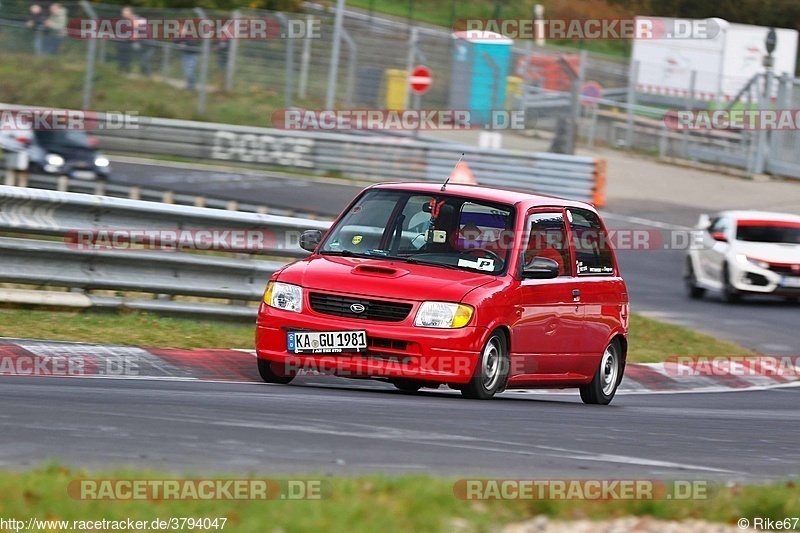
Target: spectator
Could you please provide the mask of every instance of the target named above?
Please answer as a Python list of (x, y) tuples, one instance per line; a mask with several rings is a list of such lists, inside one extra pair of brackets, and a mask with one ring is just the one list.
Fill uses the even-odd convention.
[(58, 54), (63, 39), (67, 34), (67, 10), (57, 2), (52, 4), (49, 9), (49, 17), (44, 21), (45, 29), (45, 37), (44, 46), (46, 54), (54, 56)]
[[(140, 72), (146, 77), (150, 78), (152, 71), (152, 58), (154, 51), (154, 47), (153, 42), (149, 39), (139, 38), (135, 38), (132, 44), (133, 50), (138, 60)], [(146, 30), (136, 30), (141, 27), (147, 26), (147, 20), (143, 17), (134, 15), (133, 21), (134, 31), (134, 35), (138, 35)]]
[(46, 18), (40, 5), (38, 4), (32, 4), (29, 8), (29, 15), (26, 20), (26, 26), (34, 32), (33, 39), (33, 48), (36, 56), (41, 56), (43, 52), (43, 44), (45, 28), (45, 22)]
[(226, 72), (230, 54), (230, 42), (223, 34), (214, 46), (213, 51), (217, 53), (219, 70), (225, 75)]
[(176, 41), (178, 48), (182, 53), (182, 62), (183, 72), (186, 82), (186, 89), (192, 91), (196, 89), (196, 75), (195, 73), (199, 57), (199, 44), (196, 39), (186, 35), (185, 27), (181, 34), (181, 38)]
[[(132, 40), (128, 39), (121, 39), (116, 42), (118, 66), (119, 71), (125, 73), (130, 72), (130, 67), (133, 44)], [(133, 12), (130, 6), (124, 6), (121, 10), (121, 19), (133, 20), (134, 16)]]

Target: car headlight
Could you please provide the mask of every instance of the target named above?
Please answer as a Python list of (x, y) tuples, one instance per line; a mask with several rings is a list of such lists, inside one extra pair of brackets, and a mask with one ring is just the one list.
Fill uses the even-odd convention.
[(462, 304), (443, 302), (427, 301), (422, 303), (415, 317), (414, 325), (420, 327), (441, 328), (445, 329), (450, 328), (452, 329), (465, 327), (471, 320), (474, 310), (471, 306)]
[(302, 311), (303, 292), (301, 287), (294, 285), (278, 282), (269, 282), (265, 291), (263, 301), (269, 306), (287, 311), (298, 312)]
[(763, 269), (770, 269), (770, 264), (764, 261), (763, 261), (749, 257), (744, 254), (737, 254), (736, 257), (737, 262), (744, 264), (748, 263)]
[(57, 154), (52, 154), (47, 154), (45, 159), (47, 164), (55, 167), (59, 167), (64, 165), (65, 161), (63, 157)]
[(109, 166), (110, 162), (109, 161), (106, 157), (96, 157), (94, 164), (98, 167), (105, 167)]

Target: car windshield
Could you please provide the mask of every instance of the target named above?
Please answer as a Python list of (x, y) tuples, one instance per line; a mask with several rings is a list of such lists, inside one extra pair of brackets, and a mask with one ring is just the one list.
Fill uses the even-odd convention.
[(72, 130), (42, 131), (35, 131), (36, 139), (43, 145), (48, 145), (68, 147), (79, 148), (92, 148), (85, 132)]
[(751, 242), (774, 243), (800, 244), (800, 223), (776, 221), (764, 221), (740, 220), (737, 224), (736, 240)]
[(405, 191), (371, 190), (363, 194), (329, 233), (320, 250), (323, 255), (341, 255), (396, 260), (474, 271), (495, 275), (502, 273), (506, 268), (513, 239), (513, 210), (511, 206), (490, 203), (444, 194), (431, 195)]

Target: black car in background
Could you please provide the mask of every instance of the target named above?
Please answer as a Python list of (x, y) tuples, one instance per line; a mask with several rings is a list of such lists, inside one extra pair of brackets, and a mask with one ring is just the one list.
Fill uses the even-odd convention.
[(58, 175), (66, 175), (70, 178), (92, 180), (97, 179), (106, 180), (110, 173), (109, 160), (98, 151), (96, 140), (88, 136), (83, 130), (24, 130), (23, 131), (3, 132), (2, 148), (12, 151), (25, 151), (28, 156), (28, 167), (30, 171)]

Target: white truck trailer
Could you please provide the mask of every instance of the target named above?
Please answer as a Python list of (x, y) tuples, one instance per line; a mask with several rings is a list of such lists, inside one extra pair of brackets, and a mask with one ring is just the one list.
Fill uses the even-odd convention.
[[(754, 75), (764, 72), (763, 59), (767, 54), (765, 42), (769, 28), (759, 26), (730, 23), (718, 18), (705, 20), (700, 26), (719, 29), (712, 38), (697, 37), (680, 39), (658, 38), (633, 40), (632, 62), (638, 62), (637, 92), (675, 97), (688, 97), (692, 84), (692, 72), (695, 71), (694, 98), (720, 103), (730, 102)], [(773, 53), (775, 75), (795, 76), (798, 44), (798, 30), (776, 28), (777, 45)], [(673, 27), (676, 19), (663, 18), (664, 27)], [(643, 17), (652, 20), (659, 20), (652, 17)], [(776, 87), (776, 83), (773, 87), (773, 97)]]

